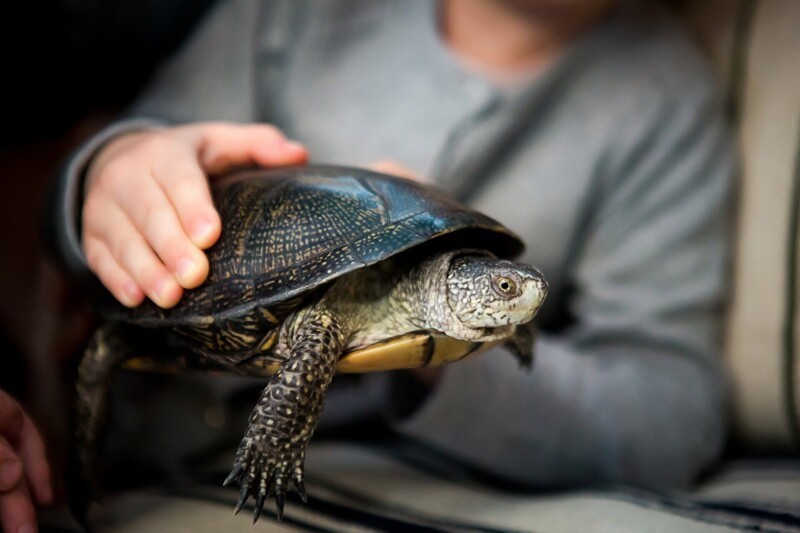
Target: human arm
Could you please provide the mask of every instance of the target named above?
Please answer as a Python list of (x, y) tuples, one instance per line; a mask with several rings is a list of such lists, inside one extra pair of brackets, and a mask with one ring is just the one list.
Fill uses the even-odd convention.
[[(4, 391), (0, 390), (0, 525), (3, 531), (14, 533), (31, 533), (35, 531), (36, 521), (34, 503), (49, 505), (52, 500), (51, 476), (45, 452), (44, 443), (31, 419), (17, 402)], [(31, 529), (25, 530), (25, 525)]]

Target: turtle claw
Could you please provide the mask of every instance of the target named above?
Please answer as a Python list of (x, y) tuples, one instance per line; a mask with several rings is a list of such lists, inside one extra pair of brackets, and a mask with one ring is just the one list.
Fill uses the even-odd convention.
[(279, 493), (275, 495), (276, 511), (277, 517), (279, 521), (282, 521), (284, 510), (285, 497), (285, 493)]
[(294, 486), (297, 493), (301, 499), (303, 503), (307, 503), (308, 501), (306, 490), (302, 479), (294, 479)]
[(237, 464), (228, 475), (223, 483), (223, 486), (229, 486), (234, 480), (239, 484), (241, 477), (242, 473), (244, 472), (244, 468), (241, 464)]
[(243, 484), (245, 485), (241, 486), (240, 495), (234, 510), (234, 515), (238, 515), (247, 499), (250, 494), (250, 486), (247, 484)]
[(232, 468), (223, 485), (228, 485), (236, 482), (240, 489), (238, 500), (233, 514), (238, 514), (252, 495), (254, 499), (255, 507), (253, 515), (253, 522), (257, 521), (263, 512), (263, 507), (269, 495), (274, 495), (277, 519), (282, 521), (287, 491), (292, 485), (305, 503), (307, 499), (303, 478), (304, 447), (300, 450), (273, 446), (271, 439), (256, 438), (251, 435), (243, 439)]
[(256, 498), (255, 505), (253, 520), (253, 525), (257, 522), (262, 512), (266, 497), (266, 492), (259, 492)]

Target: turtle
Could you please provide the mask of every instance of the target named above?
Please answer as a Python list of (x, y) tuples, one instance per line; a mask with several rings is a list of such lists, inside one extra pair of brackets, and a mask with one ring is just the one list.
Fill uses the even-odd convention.
[[(304, 454), (322, 410), (327, 389), (336, 371), (360, 372), (440, 364), (454, 361), (503, 342), (526, 368), (532, 364), (533, 329), (529, 327), (548, 291), (543, 273), (530, 265), (510, 261), (525, 248), (519, 237), (497, 221), (463, 205), (432, 186), (363, 169), (333, 166), (309, 166), (238, 171), (213, 181), (212, 195), (224, 225), (219, 241), (207, 251), (211, 270), (205, 283), (187, 292), (177, 306), (164, 310), (147, 301), (134, 309), (122, 306), (101, 289), (96, 307), (104, 322), (89, 343), (80, 364), (77, 382), (77, 442), (83, 470), (90, 477), (96, 442), (106, 408), (110, 376), (116, 367), (142, 368), (179, 361), (181, 366), (265, 376), (268, 380), (252, 412), (225, 485), (235, 482), (239, 488), (236, 514), (251, 495), (255, 501), (254, 522), (259, 517), (267, 497), (273, 495), (278, 518), (282, 520), (285, 495), (293, 488), (305, 502)], [(154, 331), (158, 342), (143, 342)], [(159, 357), (141, 356), (156, 350)]]

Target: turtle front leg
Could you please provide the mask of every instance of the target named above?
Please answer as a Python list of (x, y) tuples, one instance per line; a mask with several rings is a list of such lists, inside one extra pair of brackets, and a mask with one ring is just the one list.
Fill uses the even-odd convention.
[(324, 398), (335, 371), (335, 365), (344, 348), (345, 336), (342, 326), (328, 309), (318, 308), (308, 312), (294, 336), (290, 355), (264, 389), (249, 419), (249, 425), (238, 449), (232, 471), (224, 482), (225, 486), (235, 480), (240, 488), (240, 497), (235, 509), (237, 514), (251, 493), (255, 499), (254, 522), (258, 519), (267, 496), (271, 494), (275, 497), (278, 518), (282, 519), (285, 495), (291, 484), (305, 502), (304, 475), (305, 449), (314, 431), (324, 403)]

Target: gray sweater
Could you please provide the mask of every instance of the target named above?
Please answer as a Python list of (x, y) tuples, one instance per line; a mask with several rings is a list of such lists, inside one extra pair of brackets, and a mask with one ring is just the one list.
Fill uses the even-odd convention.
[(715, 460), (726, 436), (725, 390), (719, 360), (719, 330), (726, 275), (728, 198), (734, 164), (718, 91), (705, 64), (670, 18), (646, 1), (624, 4), (604, 23), (572, 45), (541, 73), (512, 80), (488, 80), (462, 65), (438, 38), (433, 0), (409, 2), (337, 0), (310, 2), (240, 0), (220, 3), (132, 110), (132, 118), (95, 138), (74, 159), (63, 179), (64, 254), (80, 269), (82, 259), (74, 225), (81, 171), (91, 154), (113, 134), (152, 125), (141, 117), (169, 123), (213, 119), (272, 122), (309, 147), (313, 161), (357, 165), (391, 157), (509, 226), (529, 244), (524, 259), (542, 269), (550, 283), (550, 294), (538, 320), (541, 326), (534, 373), (521, 372), (509, 355), (494, 352), (447, 368), (440, 383), (411, 414), (397, 417), (388, 376), (366, 378), (359, 392), (332, 392), (323, 425), (382, 409), (398, 431), (478, 467), (520, 482), (551, 487), (596, 482), (626, 482), (645, 485), (686, 484)]

